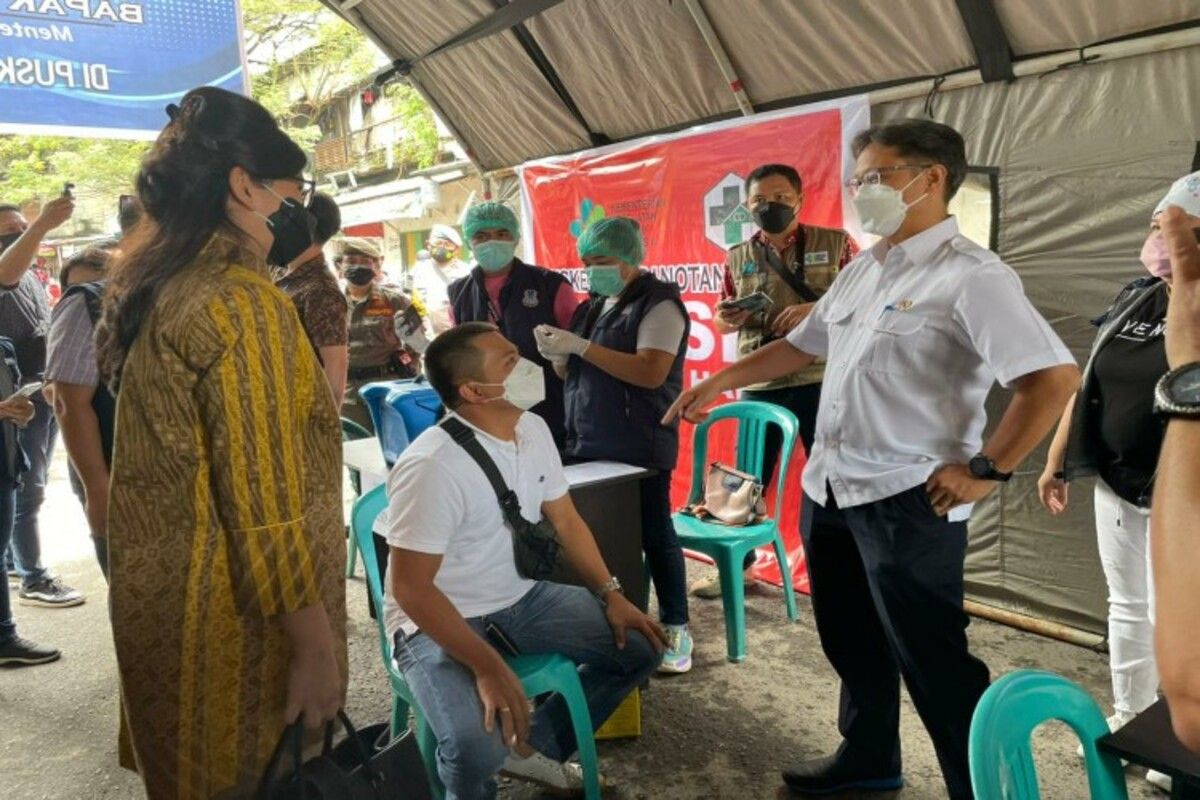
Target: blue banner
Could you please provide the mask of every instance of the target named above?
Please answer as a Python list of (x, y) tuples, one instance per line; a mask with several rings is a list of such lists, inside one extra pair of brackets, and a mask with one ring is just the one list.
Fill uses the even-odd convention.
[(167, 123), (164, 107), (198, 85), (213, 85), (245, 94), (247, 86), (238, 0), (0, 0), (0, 133), (77, 135), (110, 138), (152, 138)]

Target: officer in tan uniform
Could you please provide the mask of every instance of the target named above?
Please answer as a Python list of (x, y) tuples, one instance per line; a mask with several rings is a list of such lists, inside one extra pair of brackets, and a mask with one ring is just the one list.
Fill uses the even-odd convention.
[(415, 377), (420, 373), (420, 356), (427, 345), (423, 329), (423, 314), (420, 306), (396, 287), (383, 284), (382, 255), (379, 249), (367, 239), (347, 238), (340, 243), (340, 250), (335, 262), (340, 274), (346, 282), (345, 292), (349, 310), (349, 362), (347, 388), (341, 414), (373, 432), (373, 425), (367, 407), (358, 393), (360, 387), (369, 383)]
[[(746, 203), (759, 229), (749, 240), (731, 248), (727, 254), (725, 284), (714, 322), (719, 333), (737, 333), (739, 358), (783, 336), (805, 318), (818, 298), (826, 292), (839, 271), (858, 251), (847, 231), (802, 224), (799, 219), (804, 197), (800, 175), (792, 166), (768, 163), (753, 170), (746, 179)], [(743, 399), (771, 402), (790, 410), (799, 420), (800, 435), (807, 453), (812, 448), (824, 363), (820, 361), (804, 370), (744, 390)], [(777, 428), (770, 428), (765, 445), (764, 484), (770, 482), (782, 443)], [(713, 599), (721, 597), (720, 581), (715, 575), (694, 585), (691, 592), (698, 597)], [(730, 304), (760, 293), (769, 298), (769, 306), (749, 311)], [(754, 561), (753, 551), (746, 558), (747, 569)], [(746, 574), (747, 587), (755, 581), (751, 575)]]

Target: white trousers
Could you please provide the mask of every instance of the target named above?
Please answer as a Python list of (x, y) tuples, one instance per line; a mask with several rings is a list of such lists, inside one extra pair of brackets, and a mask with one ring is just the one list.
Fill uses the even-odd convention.
[(1107, 584), (1109, 608), (1108, 619), (1110, 662), (1115, 713), (1122, 715), (1134, 716), (1156, 702), (1159, 681), (1154, 649), (1154, 595), (1150, 546), (1150, 512), (1122, 499), (1102, 480), (1097, 479), (1095, 491), (1095, 513), (1099, 552)]

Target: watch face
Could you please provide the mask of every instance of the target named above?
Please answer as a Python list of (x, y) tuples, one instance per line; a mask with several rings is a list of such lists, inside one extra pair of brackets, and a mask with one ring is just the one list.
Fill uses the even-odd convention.
[(1166, 388), (1172, 402), (1182, 405), (1200, 405), (1200, 365), (1192, 365), (1192, 367), (1181, 372), (1170, 380)]
[(988, 458), (981, 455), (977, 455), (968, 462), (968, 468), (971, 474), (977, 478), (985, 478), (991, 471), (991, 465)]

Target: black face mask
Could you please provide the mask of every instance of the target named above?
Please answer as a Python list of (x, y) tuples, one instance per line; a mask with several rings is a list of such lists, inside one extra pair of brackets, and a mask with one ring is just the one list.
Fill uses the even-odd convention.
[(755, 206), (752, 212), (756, 223), (765, 232), (772, 235), (784, 232), (795, 218), (796, 211), (794, 207), (779, 202), (770, 202)]
[(22, 232), (15, 232), (8, 234), (0, 235), (0, 252), (4, 251), (18, 240), (22, 236)]
[(375, 277), (375, 271), (371, 267), (365, 266), (348, 267), (344, 272), (343, 275), (348, 282), (356, 286), (362, 287), (371, 284)]
[(295, 199), (284, 199), (279, 209), (265, 219), (274, 236), (274, 240), (267, 257), (268, 264), (285, 267), (296, 259), (314, 243), (315, 217)]

